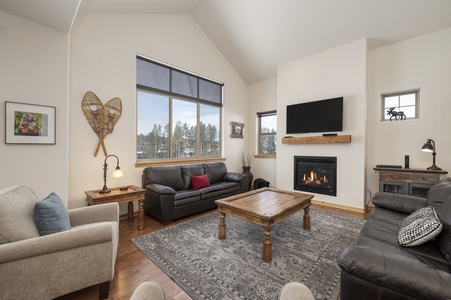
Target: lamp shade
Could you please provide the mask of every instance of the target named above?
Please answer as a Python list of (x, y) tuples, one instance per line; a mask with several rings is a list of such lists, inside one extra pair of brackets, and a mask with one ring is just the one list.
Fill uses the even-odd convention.
[(117, 168), (112, 172), (112, 177), (115, 178), (119, 178), (124, 176), (123, 172), (122, 171), (119, 167), (115, 167)]
[(431, 142), (431, 140), (428, 140), (423, 146), (421, 150), (424, 152), (433, 152), (434, 150), (434, 148)]

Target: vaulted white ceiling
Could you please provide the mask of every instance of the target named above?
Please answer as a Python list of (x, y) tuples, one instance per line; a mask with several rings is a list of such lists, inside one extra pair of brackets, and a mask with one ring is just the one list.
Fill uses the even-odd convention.
[(68, 33), (77, 13), (128, 14), (190, 14), (245, 80), (249, 84), (275, 77), (277, 66), (334, 47), (363, 38), (368, 38), (370, 49), (418, 36), (451, 26), (451, 0), (258, 0), (30, 0), (0, 0), (0, 10), (37, 23)]

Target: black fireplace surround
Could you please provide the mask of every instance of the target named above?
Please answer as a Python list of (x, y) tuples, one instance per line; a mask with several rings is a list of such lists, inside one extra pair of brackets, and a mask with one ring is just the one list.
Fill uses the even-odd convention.
[(294, 156), (294, 190), (304, 191), (309, 192), (334, 196), (337, 196), (337, 157), (305, 156)]

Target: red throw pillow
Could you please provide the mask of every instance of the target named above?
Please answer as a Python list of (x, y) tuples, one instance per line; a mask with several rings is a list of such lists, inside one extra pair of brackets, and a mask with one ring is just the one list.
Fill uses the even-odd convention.
[(190, 177), (192, 182), (193, 190), (197, 190), (201, 188), (210, 186), (209, 180), (207, 175), (204, 175), (200, 176), (192, 176)]

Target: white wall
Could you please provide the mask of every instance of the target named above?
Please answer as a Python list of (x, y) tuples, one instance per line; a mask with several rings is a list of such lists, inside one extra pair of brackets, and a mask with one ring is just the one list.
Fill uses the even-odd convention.
[[(256, 113), (261, 112), (276, 110), (277, 106), (277, 78), (273, 78), (249, 86), (249, 111), (247, 124), (248, 128), (248, 140), (247, 138), (249, 153), (258, 153), (258, 121)], [(251, 170), (254, 176), (254, 180), (258, 178), (262, 178), (270, 182), (271, 188), (276, 186), (276, 158), (254, 158)]]
[[(287, 190), (293, 190), (293, 178), (294, 174), (293, 161), (295, 155), (318, 156), (337, 156), (337, 197), (332, 196), (315, 194), (313, 199), (358, 208), (364, 208), (365, 190), (365, 153), (366, 107), (366, 62), (367, 46), (366, 39), (363, 39), (279, 66), (277, 73), (277, 100), (278, 122), (277, 153), (277, 164), (276, 168), (277, 188)], [(287, 145), (280, 142), (286, 134), (285, 122), (286, 118), (286, 105), (336, 97), (344, 96), (344, 132), (339, 134), (352, 135), (352, 142), (348, 144), (319, 144)], [(310, 136), (308, 135), (292, 135), (296, 136)]]
[[(410, 155), (410, 167), (424, 169), (432, 165), (432, 154), (419, 151), (428, 138), (434, 139), (436, 143), (436, 165), (447, 171), (451, 171), (451, 140), (450, 136), (451, 124), (451, 89), (449, 88), (451, 76), (451, 28), (439, 31), (370, 51), (368, 57), (368, 164), (367, 175), (369, 188), (375, 192), (374, 172), (372, 168), (377, 164), (389, 164), (404, 165), (404, 155)], [(420, 88), (420, 118), (413, 120), (381, 122), (381, 94), (408, 90)]]
[[(68, 54), (68, 35), (52, 29), (0, 12), (0, 116), (4, 117), (5, 101), (19, 102), (51, 106), (56, 106), (56, 145), (6, 145), (3, 140), (0, 144), (0, 189), (12, 185), (24, 184), (29, 186), (41, 200), (54, 190), (67, 206), (68, 173), (67, 162), (68, 143), (67, 132)], [(0, 124), (0, 131), (3, 136), (6, 128), (3, 120)]]
[[(103, 103), (114, 97), (121, 97), (123, 108), (122, 115), (114, 130), (104, 141), (109, 154), (115, 154), (120, 158), (121, 168), (126, 176), (119, 179), (107, 178), (108, 187), (128, 184), (141, 185), (142, 168), (135, 167), (136, 157), (136, 54), (141, 54), (189, 71), (223, 82), (225, 86), (225, 104), (223, 108), (224, 154), (229, 171), (241, 172), (240, 152), (245, 146), (245, 139), (230, 139), (231, 121), (246, 123), (248, 90), (247, 86), (221, 53), (189, 15), (138, 15), (78, 15), (71, 33), (70, 84), (70, 124), (69, 183), (70, 207), (84, 206), (84, 191), (102, 188), (102, 183), (104, 154), (100, 152), (97, 157), (93, 156), (98, 139), (90, 127), (81, 110), (81, 101), (86, 91), (93, 91)], [(115, 159), (109, 158), (110, 168), (114, 167)], [(243, 134), (248, 135), (247, 126)]]

